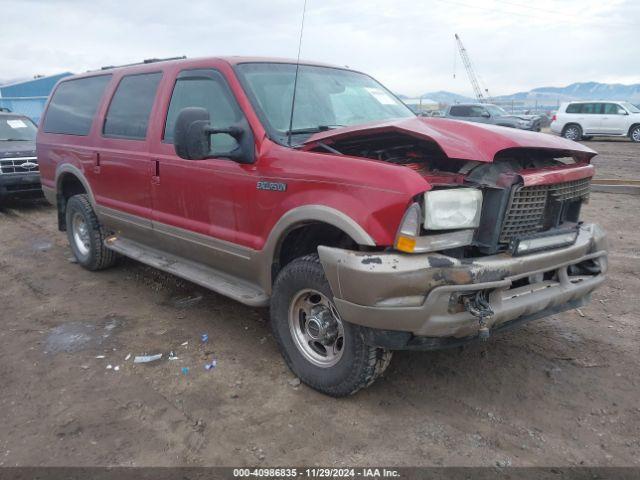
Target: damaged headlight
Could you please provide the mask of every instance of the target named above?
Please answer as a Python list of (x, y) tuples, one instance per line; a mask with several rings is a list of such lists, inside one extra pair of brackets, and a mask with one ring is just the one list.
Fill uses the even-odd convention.
[(448, 189), (431, 191), (424, 193), (425, 207), (425, 212), (424, 227), (428, 230), (447, 230), (456, 229), (475, 228), (479, 226), (482, 204), (482, 193), (480, 190), (471, 188), (454, 188)]

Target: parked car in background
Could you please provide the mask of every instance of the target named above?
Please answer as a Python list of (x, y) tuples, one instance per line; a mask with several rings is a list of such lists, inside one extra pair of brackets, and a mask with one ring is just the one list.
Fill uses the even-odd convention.
[(42, 195), (35, 143), (37, 128), (33, 122), (27, 117), (12, 113), (0, 112), (0, 200), (9, 197), (33, 197)]
[[(331, 396), (346, 396), (372, 383), (387, 367), (393, 350), (430, 350), (464, 344), (508, 327), (582, 305), (605, 278), (607, 266), (606, 235), (599, 226), (581, 221), (581, 205), (588, 199), (594, 150), (558, 137), (439, 118), (419, 118), (387, 89), (366, 74), (338, 67), (273, 59), (232, 57), (160, 61), (87, 73), (62, 80), (52, 93), (39, 129), (37, 146), (46, 198), (57, 207), (59, 229), (65, 231), (78, 264), (91, 271), (111, 267), (120, 253), (252, 306), (270, 306), (271, 328), (288, 367), (306, 384)], [(295, 83), (300, 88), (291, 105)]]
[(480, 123), (486, 123), (501, 126), (535, 131), (539, 132), (541, 128), (540, 123), (540, 117), (537, 115), (516, 115), (510, 114), (500, 107), (495, 105), (476, 103), (474, 104), (459, 104), (451, 105), (447, 110), (445, 116), (449, 118)]
[(557, 113), (553, 116), (551, 124), (551, 131), (568, 139), (576, 141), (581, 140), (588, 140), (595, 136), (602, 137), (629, 137), (633, 142), (640, 143), (640, 108), (628, 102), (600, 101), (596, 102), (590, 101), (577, 101), (562, 104)]

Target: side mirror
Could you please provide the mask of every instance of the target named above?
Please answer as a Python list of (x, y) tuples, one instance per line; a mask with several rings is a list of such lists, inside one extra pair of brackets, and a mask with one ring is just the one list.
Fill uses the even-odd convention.
[[(188, 107), (181, 110), (177, 117), (174, 129), (174, 147), (177, 155), (183, 159), (194, 160), (200, 160), (211, 157), (211, 134), (227, 134), (235, 138), (241, 143), (244, 131), (242, 127), (237, 126), (221, 129), (216, 129), (211, 126), (209, 113), (206, 109), (198, 107)], [(242, 157), (241, 152), (229, 152), (228, 158), (239, 159)]]
[(483, 112), (481, 115), (481, 117), (486, 118), (490, 118), (490, 114), (487, 112)]
[(180, 111), (177, 117), (174, 129), (174, 147), (177, 155), (183, 159), (198, 160), (206, 158), (209, 154), (211, 150), (211, 145), (210, 134), (206, 131), (211, 128), (209, 112), (206, 109), (194, 107), (188, 107)]
[(628, 115), (628, 112), (622, 108), (618, 108), (617, 113), (620, 115)]

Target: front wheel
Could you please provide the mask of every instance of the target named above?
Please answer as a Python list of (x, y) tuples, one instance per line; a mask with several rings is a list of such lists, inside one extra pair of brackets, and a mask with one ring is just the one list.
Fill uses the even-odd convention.
[(317, 255), (309, 255), (297, 259), (285, 266), (276, 279), (271, 302), (271, 322), (273, 333), (289, 368), (302, 382), (323, 393), (336, 397), (347, 396), (370, 384), (383, 373), (390, 361), (392, 352), (365, 344), (360, 327), (342, 320), (334, 305), (332, 293)]
[(580, 126), (572, 124), (565, 127), (562, 133), (563, 137), (574, 141), (578, 141), (582, 139), (582, 130)]
[(640, 125), (637, 125), (631, 129), (629, 136), (632, 141), (636, 143), (640, 143)]

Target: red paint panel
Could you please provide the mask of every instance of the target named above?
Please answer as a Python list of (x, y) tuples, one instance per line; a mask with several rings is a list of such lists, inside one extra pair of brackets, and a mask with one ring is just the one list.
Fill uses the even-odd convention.
[(593, 165), (585, 165), (577, 166), (573, 165), (568, 167), (558, 167), (536, 170), (521, 171), (519, 174), (522, 178), (525, 186), (543, 185), (561, 183), (585, 178), (589, 177), (593, 177), (595, 173), (595, 169)]

